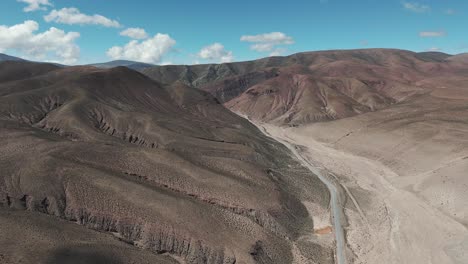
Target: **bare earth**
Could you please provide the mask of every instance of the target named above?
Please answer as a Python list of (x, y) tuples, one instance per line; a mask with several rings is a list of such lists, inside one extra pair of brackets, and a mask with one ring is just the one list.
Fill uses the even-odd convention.
[[(270, 125), (263, 125), (271, 135), (303, 146), (303, 154), (314, 164), (325, 169), (331, 177), (336, 176), (343, 186), (342, 192), (348, 199), (345, 211), (348, 220), (347, 235), (350, 256), (354, 255), (352, 263), (454, 263), (459, 264), (468, 262), (468, 232), (466, 226), (448, 214), (431, 205), (428, 201), (413, 191), (408, 190), (402, 182), (411, 180), (413, 185), (423, 186), (426, 178), (415, 175), (404, 177), (378, 161), (358, 155), (329, 143), (317, 140), (316, 133), (324, 132), (323, 124), (317, 124), (298, 128), (282, 128)], [(457, 212), (466, 216), (466, 206)], [(354, 205), (353, 200), (358, 203)]]
[[(0, 263), (74, 263), (78, 256), (104, 263), (271, 264), (334, 263), (356, 263), (467, 264), (468, 257), (468, 56), (432, 52), (416, 52), (388, 49), (306, 52), (284, 57), (270, 57), (254, 61), (218, 64), (125, 67), (102, 69), (89, 66), (61, 67), (57, 65), (19, 61), (0, 61)], [(263, 126), (270, 135), (285, 146), (265, 136), (253, 125), (233, 112)]]
[(138, 72), (122, 67), (108, 69), (80, 66), (63, 68), (48, 64), (8, 61), (0, 63), (0, 264), (79, 263), (187, 263), (191, 264), (278, 263), (332, 263), (332, 234), (314, 234), (314, 218), (326, 219), (329, 196), (326, 187), (313, 174), (292, 158), (286, 148), (261, 134), (255, 126), (227, 110), (211, 95), (179, 83), (163, 85)]

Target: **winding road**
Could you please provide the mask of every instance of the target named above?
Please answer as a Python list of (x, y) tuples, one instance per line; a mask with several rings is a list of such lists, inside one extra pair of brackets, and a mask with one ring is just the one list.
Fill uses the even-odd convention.
[(345, 249), (346, 251), (344, 231), (342, 225), (344, 217), (341, 207), (341, 203), (338, 191), (334, 183), (321, 173), (318, 167), (313, 166), (311, 163), (298, 152), (296, 145), (295, 145), (287, 140), (288, 138), (286, 134), (277, 135), (269, 132), (267, 126), (255, 123), (250, 120), (249, 121), (253, 124), (264, 134), (269, 137), (277, 141), (287, 147), (301, 163), (320, 179), (327, 187), (330, 193), (331, 199), (330, 204), (332, 212), (332, 216), (336, 245), (336, 264), (347, 264)]

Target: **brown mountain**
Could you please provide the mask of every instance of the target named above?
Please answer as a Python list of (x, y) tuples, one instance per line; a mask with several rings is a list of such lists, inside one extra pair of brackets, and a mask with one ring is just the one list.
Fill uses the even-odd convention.
[(324, 184), (277, 142), (267, 137), (253, 125), (233, 112), (246, 116), (258, 123), (266, 122), (263, 128), (274, 137), (290, 143), (296, 151), (336, 183), (343, 210), (348, 263), (464, 263), (468, 192), (466, 179), (468, 139), (468, 65), (465, 54), (453, 56), (437, 52), (416, 53), (402, 50), (370, 49), (358, 50), (310, 52), (245, 62), (186, 66), (173, 65), (138, 68), (140, 72), (123, 67), (104, 69), (87, 66), (61, 68), (55, 65), (12, 61), (0, 63), (0, 263), (76, 263), (77, 259), (104, 263), (332, 263), (335, 244), (329, 209), (330, 196)]
[[(0, 260), (8, 263), (76, 263), (77, 258), (96, 259), (97, 263), (177, 263), (178, 259), (190, 263), (290, 263), (299, 255), (303, 254), (320, 261), (330, 261), (331, 244), (313, 242), (315, 247), (307, 247), (297, 239), (303, 234), (308, 234), (314, 225), (311, 214), (301, 202), (315, 205), (317, 216), (327, 209), (328, 197), (325, 186), (288, 155), (285, 148), (263, 135), (250, 123), (227, 110), (208, 93), (191, 88), (182, 83), (165, 86), (137, 72), (123, 67), (104, 69), (84, 66), (60, 68), (53, 65), (24, 62), (1, 62), (0, 67), (0, 168), (0, 234)], [(138, 248), (146, 250), (138, 254)], [(112, 234), (122, 242), (112, 238)]]
[[(166, 83), (180, 81), (211, 93), (230, 109), (248, 116), (254, 119), (281, 124), (298, 125), (312, 122), (338, 119), (376, 110), (431, 92), (444, 80), (456, 79), (466, 73), (463, 55), (453, 56), (438, 52), (427, 52), (417, 53), (403, 50), (381, 49), (369, 49), (365, 50), (348, 50), (299, 53), (286, 57), (272, 57), (255, 61), (213, 65), (177, 66), (159, 66), (143, 69), (142, 72), (156, 80)], [(454, 88), (459, 85), (454, 83)]]
[(273, 57), (256, 61), (216, 65), (158, 67), (145, 69), (144, 73), (158, 80), (163, 72), (170, 70), (171, 74), (164, 81), (169, 83), (179, 80), (212, 94), (229, 109), (255, 121), (276, 139), (294, 145), (303, 159), (317, 167), (324, 168), (328, 177), (336, 182), (343, 204), (346, 221), (347, 259), (349, 263), (445, 263), (450, 264), (467, 263), (468, 242), (468, 179), (466, 175), (468, 168), (468, 62), (466, 54), (452, 55), (436, 52), (418, 53), (400, 50), (370, 49), (300, 53), (286, 57)]

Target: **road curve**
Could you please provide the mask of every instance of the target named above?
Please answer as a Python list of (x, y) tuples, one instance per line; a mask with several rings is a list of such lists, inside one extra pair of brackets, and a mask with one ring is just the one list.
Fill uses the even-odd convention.
[(334, 183), (324, 176), (318, 168), (314, 166), (305, 158), (297, 151), (296, 145), (288, 141), (286, 135), (273, 135), (269, 133), (267, 127), (260, 124), (257, 124), (249, 120), (253, 124), (264, 134), (269, 137), (279, 142), (288, 148), (300, 162), (321, 180), (327, 187), (330, 193), (331, 199), (330, 203), (332, 212), (333, 227), (334, 229), (336, 245), (336, 264), (345, 264), (347, 263), (344, 231), (342, 225), (342, 220), (344, 217), (341, 208), (341, 202), (338, 193), (338, 191)]

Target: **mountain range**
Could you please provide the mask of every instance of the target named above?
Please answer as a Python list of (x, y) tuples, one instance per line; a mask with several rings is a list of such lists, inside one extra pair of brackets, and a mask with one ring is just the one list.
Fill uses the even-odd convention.
[[(331, 198), (327, 186), (283, 145), (273, 139), (275, 131), (285, 131), (282, 136), (336, 178), (346, 219), (347, 250), (350, 262), (371, 263), (406, 250), (404, 245), (391, 246), (395, 225), (406, 224), (407, 233), (419, 232), (400, 241), (411, 241), (429, 229), (414, 220), (430, 211), (436, 234), (444, 227), (453, 239), (465, 234), (467, 226), (468, 179), (464, 177), (468, 164), (468, 59), (466, 54), (453, 55), (437, 52), (415, 52), (391, 49), (366, 49), (307, 52), (284, 57), (270, 57), (253, 61), (217, 64), (159, 66), (129, 61), (122, 61), (80, 66), (65, 66), (27, 61), (0, 54), (0, 238), (0, 263), (77, 263), (77, 258), (89, 263), (327, 263), (334, 263), (335, 246), (330, 211)], [(432, 250), (434, 255), (455, 259), (464, 249), (441, 244), (445, 235), (441, 231), (422, 244), (421, 251)], [(408, 205), (394, 198), (408, 197)], [(406, 218), (412, 210), (417, 218)], [(422, 259), (415, 249), (415, 259)], [(420, 207), (427, 208), (418, 215)]]

